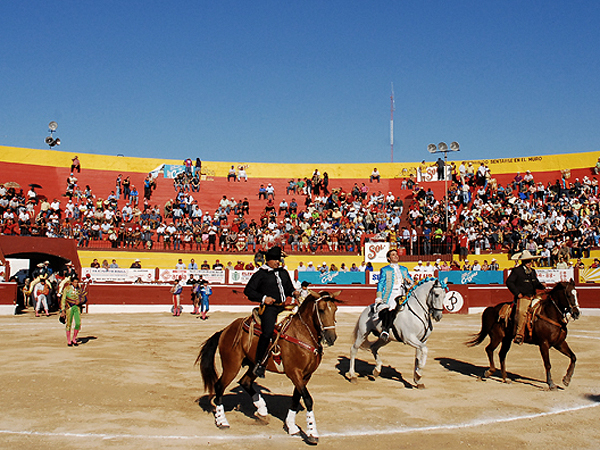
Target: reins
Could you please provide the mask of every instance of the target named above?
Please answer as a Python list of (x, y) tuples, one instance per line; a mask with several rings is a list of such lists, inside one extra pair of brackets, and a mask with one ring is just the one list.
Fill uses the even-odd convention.
[(336, 329), (335, 325), (329, 326), (324, 326), (318, 310), (318, 302), (323, 299), (320, 297), (314, 301), (314, 313), (317, 317), (318, 321), (318, 328), (317, 332), (319, 337), (319, 339), (316, 338), (308, 325), (303, 318), (301, 314), (297, 314), (301, 322), (307, 330), (310, 336), (317, 347), (319, 353), (322, 352), (322, 346), (321, 341), (324, 331), (330, 329)]
[[(423, 338), (420, 339), (423, 343), (427, 336), (427, 332), (433, 330), (433, 324), (431, 319), (431, 315), (432, 311), (443, 311), (442, 309), (433, 307), (428, 305), (428, 301), (432, 295), (432, 293), (435, 288), (437, 284), (437, 280), (432, 286), (429, 291), (426, 298), (426, 303), (427, 307), (424, 305), (422, 303), (416, 295), (414, 289), (410, 292), (405, 303), (411, 313), (420, 320), (424, 328)], [(418, 314), (411, 306), (409, 300), (410, 297), (413, 297), (422, 309), (425, 314), (427, 321)]]

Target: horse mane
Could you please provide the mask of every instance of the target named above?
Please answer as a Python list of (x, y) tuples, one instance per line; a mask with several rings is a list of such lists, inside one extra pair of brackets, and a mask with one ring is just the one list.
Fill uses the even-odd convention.
[(412, 286), (411, 286), (406, 295), (406, 299), (407, 298), (418, 288), (427, 282), (431, 281), (435, 281), (437, 279), (434, 277), (428, 276), (418, 281)]

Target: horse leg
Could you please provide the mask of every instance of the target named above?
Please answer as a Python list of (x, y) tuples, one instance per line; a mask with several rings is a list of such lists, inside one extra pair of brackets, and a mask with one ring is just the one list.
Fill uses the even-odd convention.
[(506, 335), (503, 339), (501, 348), (499, 354), (500, 363), (501, 367), (501, 372), (502, 378), (504, 383), (510, 384), (511, 381), (507, 379), (506, 364), (506, 356), (512, 344), (512, 336)]
[(292, 398), (292, 404), (287, 414), (284, 424), (284, 429), (292, 436), (300, 436), (301, 432), (300, 428), (296, 425), (295, 420), (297, 412), (300, 407), (300, 403), (301, 393), (295, 386)]
[(241, 347), (237, 346), (232, 348), (229, 343), (225, 344), (223, 339), (220, 340), (219, 351), (221, 358), (223, 371), (220, 377), (215, 384), (215, 423), (218, 428), (229, 428), (230, 426), (226, 418), (223, 403), (223, 395), (225, 390), (234, 379), (240, 369), (243, 358), (243, 353)]
[(554, 347), (563, 354), (570, 358), (570, 363), (568, 368), (566, 374), (562, 380), (563, 384), (567, 387), (570, 383), (571, 379), (574, 372), (576, 361), (576, 355), (572, 351), (566, 341), (563, 341), (558, 345)]
[(377, 340), (369, 347), (375, 360), (376, 365), (372, 373), (373, 377), (377, 377), (380, 375), (382, 368), (382, 361), (379, 355), (378, 350), (382, 347), (386, 345), (389, 341)]
[(414, 369), (413, 380), (418, 390), (419, 389), (424, 389), (425, 385), (420, 382), (422, 378), (423, 374), (423, 370), (425, 366), (427, 358), (428, 349), (425, 343), (421, 343), (421, 345), (416, 346), (415, 359), (415, 364)]
[[(295, 388), (294, 394), (296, 394), (296, 390), (304, 402), (306, 409), (306, 418), (307, 428), (305, 433), (306, 437), (306, 442), (313, 445), (317, 445), (319, 437), (316, 425), (316, 421), (313, 409), (313, 400), (306, 386), (310, 378), (310, 374), (304, 377), (298, 369), (292, 373), (288, 374), (288, 376), (294, 384)], [(299, 398), (294, 395), (292, 401), (292, 411), (295, 406), (296, 410), (297, 410), (299, 406)], [(287, 413), (291, 415), (290, 420), (295, 417), (293, 413)]]
[(497, 370), (494, 363), (494, 352), (500, 343), (502, 338), (496, 333), (492, 330), (490, 334), (490, 343), (486, 346), (485, 350), (488, 357), (489, 363), (489, 367), (484, 373), (484, 378), (491, 377), (495, 372)]
[(268, 418), (269, 412), (265, 401), (263, 397), (255, 390), (253, 386), (253, 382), (256, 377), (252, 374), (252, 370), (250, 367), (241, 379), (240, 379), (239, 383), (246, 391), (251, 397), (254, 405), (256, 408), (255, 417), (265, 424), (268, 423)]
[(348, 375), (348, 377), (352, 383), (357, 383), (358, 379), (357, 375), (355, 371), (355, 359), (358, 351), (362, 344), (364, 340), (364, 335), (358, 331), (355, 341), (351, 347), (350, 352), (350, 365)]
[(546, 381), (550, 390), (556, 390), (559, 388), (554, 383), (551, 376), (551, 365), (549, 355), (549, 346), (547, 342), (544, 342), (539, 346), (541, 355), (543, 360), (546, 373)]

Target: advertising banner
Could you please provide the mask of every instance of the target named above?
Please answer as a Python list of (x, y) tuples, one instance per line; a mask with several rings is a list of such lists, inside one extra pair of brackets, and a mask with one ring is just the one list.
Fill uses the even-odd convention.
[(86, 268), (82, 268), (82, 277), (86, 278), (89, 274), (93, 282), (100, 283), (106, 282), (117, 283), (130, 283), (139, 282), (150, 283), (154, 282), (154, 269), (130, 269), (124, 268), (106, 269)]
[(176, 269), (159, 269), (159, 277), (158, 281), (164, 283), (170, 283), (182, 277), (182, 279), (187, 281), (192, 274), (197, 278), (201, 276), (212, 284), (225, 284), (225, 270), (198, 270)]
[(540, 282), (544, 284), (548, 284), (552, 285), (561, 282), (567, 282), (571, 279), (574, 279), (574, 268), (564, 269), (540, 269), (536, 269), (536, 274)]
[(490, 284), (503, 284), (503, 271), (447, 271), (439, 274), (441, 280), (450, 284), (483, 284), (481, 285)]
[[(422, 271), (409, 271), (411, 278), (416, 282), (427, 277), (433, 277), (436, 270), (424, 270)], [(377, 284), (379, 280), (379, 271), (369, 271), (368, 274), (368, 284)]]
[(319, 272), (298, 272), (298, 282), (306, 281), (312, 284), (365, 284), (365, 274), (362, 272), (327, 272), (322, 274)]
[(229, 278), (229, 282), (232, 284), (241, 284), (245, 285), (256, 271), (257, 270), (234, 270), (230, 271)]
[(364, 252), (365, 250), (365, 261), (373, 263), (387, 263), (386, 254), (390, 248), (390, 243), (384, 242), (369, 242), (365, 244)]
[(585, 269), (579, 270), (579, 279), (580, 277), (579, 283), (600, 283), (600, 268), (587, 268)]

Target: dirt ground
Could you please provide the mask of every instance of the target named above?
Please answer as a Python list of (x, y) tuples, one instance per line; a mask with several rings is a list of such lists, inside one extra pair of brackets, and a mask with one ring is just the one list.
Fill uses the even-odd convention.
[[(294, 449), (308, 446), (301, 439), (287, 436), (282, 428), (293, 386), (285, 376), (270, 373), (259, 382), (272, 416), (268, 425), (254, 421), (251, 399), (234, 383), (224, 398), (231, 429), (217, 430), (205, 396), (198, 368), (193, 366), (201, 342), (242, 314), (213, 311), (207, 322), (189, 314), (189, 308), (180, 318), (164, 313), (123, 314), (84, 314), (81, 346), (67, 348), (64, 329), (55, 316), (35, 318), (31, 312), (22, 316), (0, 316), (0, 386), (0, 448), (21, 449), (44, 448), (81, 449), (189, 449), (203, 446), (232, 449)], [(537, 347), (526, 345), (511, 349), (507, 359), (512, 384), (504, 384), (497, 378), (479, 380), (487, 364), (483, 345), (469, 349), (462, 343), (479, 329), (480, 315), (443, 317), (428, 340), (429, 356), (425, 372), (426, 390), (411, 387), (414, 350), (394, 342), (383, 349), (384, 369), (379, 379), (368, 376), (374, 365), (369, 352), (361, 351), (358, 356), (359, 383), (351, 384), (345, 377), (353, 327), (359, 313), (338, 311), (338, 339), (335, 346), (326, 349), (324, 360), (308, 386), (314, 400), (321, 448), (353, 450), (368, 448), (453, 449), (476, 448), (499, 449), (600, 448), (600, 435), (597, 430), (600, 401), (598, 362), (600, 354), (600, 316), (585, 316), (569, 325), (568, 341), (579, 358), (571, 386), (552, 392), (545, 389), (545, 374)], [(561, 382), (569, 360), (555, 351), (551, 351), (554, 381)], [(305, 413), (297, 415), (297, 424), (305, 429)]]

